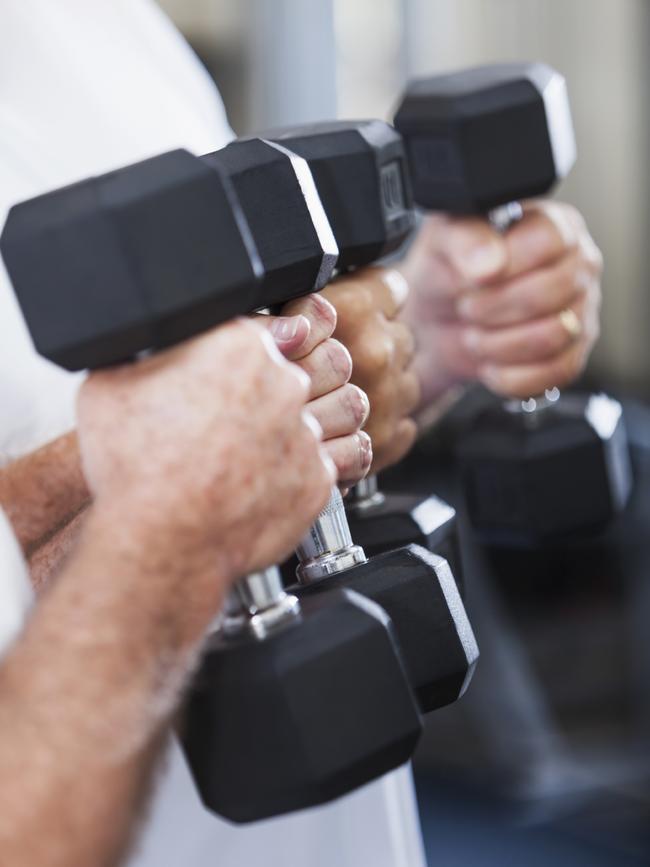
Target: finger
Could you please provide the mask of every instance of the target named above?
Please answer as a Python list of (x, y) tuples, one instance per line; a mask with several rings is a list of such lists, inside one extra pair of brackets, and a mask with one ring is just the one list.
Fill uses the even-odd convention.
[(558, 259), (577, 246), (580, 232), (584, 230), (584, 223), (577, 210), (568, 205), (551, 201), (525, 202), (523, 218), (512, 226), (504, 236), (507, 250), (507, 266), (503, 276), (509, 278), (550, 264)]
[(387, 467), (399, 462), (409, 452), (416, 440), (417, 436), (417, 426), (413, 419), (405, 418), (399, 423), (389, 445), (379, 453), (376, 453), (370, 470), (373, 474), (379, 472)]
[(416, 348), (415, 339), (412, 329), (404, 323), (398, 322), (391, 322), (386, 324), (388, 329), (391, 332), (394, 343), (394, 360), (396, 365), (399, 369), (403, 369), (409, 366), (414, 357)]
[(407, 300), (409, 293), (409, 285), (403, 273), (395, 268), (383, 268), (379, 269), (372, 269), (371, 274), (373, 281), (373, 288), (378, 309), (389, 319), (393, 319), (403, 307)]
[(352, 276), (343, 276), (334, 281), (325, 291), (326, 295), (338, 309), (340, 304), (350, 312), (355, 312), (357, 316), (363, 312), (380, 311), (389, 319), (394, 318), (406, 302), (409, 292), (408, 282), (403, 274), (395, 268), (381, 268), (373, 267), (360, 270)]
[(574, 380), (582, 372), (588, 356), (588, 341), (583, 339), (549, 361), (532, 364), (505, 366), (488, 365), (479, 369), (479, 379), (491, 390), (503, 396), (524, 399), (541, 394), (546, 390), (555, 386), (562, 387)]
[(551, 266), (522, 275), (496, 287), (486, 287), (467, 294), (459, 300), (457, 307), (458, 315), (464, 322), (487, 327), (500, 327), (521, 323), (556, 313), (573, 304), (578, 296), (587, 292), (593, 281), (593, 276), (578, 253), (574, 251)]
[(313, 413), (306, 406), (301, 412), (301, 423), (309, 432), (317, 442), (321, 442), (323, 439), (323, 430), (321, 425)]
[(347, 348), (337, 340), (330, 338), (321, 343), (308, 355), (297, 363), (310, 378), (310, 390), (309, 399), (312, 400), (328, 393), (346, 384), (350, 379), (352, 372), (352, 359)]
[(399, 385), (396, 391), (395, 408), (395, 414), (408, 416), (415, 411), (419, 404), (421, 395), (421, 388), (419, 378), (415, 370), (411, 369), (404, 373), (400, 379)]
[(484, 285), (495, 280), (507, 267), (507, 248), (504, 238), (482, 217), (448, 217), (436, 215), (425, 222), (423, 230), (427, 233), (428, 248), (430, 253), (446, 262), (450, 270), (450, 284), (447, 288), (454, 292), (472, 287)]
[(312, 401), (308, 405), (310, 411), (321, 425), (323, 432), (323, 438), (326, 440), (355, 433), (365, 424), (369, 413), (369, 403), (366, 394), (358, 387), (349, 383), (337, 389)]
[(257, 314), (253, 318), (268, 330), (281, 353), (290, 360), (301, 356), (302, 348), (306, 343), (311, 330), (311, 323), (304, 315), (288, 316), (277, 316)]
[[(555, 314), (528, 322), (498, 329), (484, 329), (468, 328), (464, 330), (462, 339), (469, 352), (479, 362), (483, 364), (511, 365), (528, 364), (543, 361), (558, 355), (576, 341), (576, 335), (563, 324), (562, 314)], [(569, 308), (575, 315), (580, 325), (580, 333), (584, 331), (584, 322), (588, 300), (583, 296)]]
[(320, 343), (333, 335), (336, 325), (337, 316), (336, 311), (332, 304), (319, 293), (313, 293), (289, 302), (282, 307), (281, 314), (284, 318), (299, 315), (303, 316), (308, 320), (310, 327), (309, 333), (303, 344), (288, 357), (294, 361), (306, 356)]
[[(420, 341), (424, 344), (427, 340), (431, 340), (431, 345), (435, 347), (435, 354), (437, 358), (444, 359), (444, 367), (453, 379), (470, 379), (476, 376), (478, 363), (474, 355), (467, 347), (464, 340), (465, 326), (458, 323), (449, 323), (441, 327), (430, 328), (427, 333), (420, 336)], [(420, 382), (427, 383), (432, 376), (430, 355), (426, 352), (416, 353), (413, 366), (418, 373)]]
[(340, 487), (349, 488), (363, 479), (367, 474), (370, 468), (373, 456), (371, 439), (365, 432), (360, 431), (351, 435), (328, 440), (323, 444), (337, 469)]

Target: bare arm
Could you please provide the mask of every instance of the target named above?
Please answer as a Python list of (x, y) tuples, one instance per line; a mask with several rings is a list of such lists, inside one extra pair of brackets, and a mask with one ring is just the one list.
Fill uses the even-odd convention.
[(30, 557), (72, 519), (88, 502), (90, 497), (81, 466), (76, 432), (71, 432), (44, 446), (40, 449), (0, 469), (0, 504), (9, 518), (26, 557)]
[[(95, 500), (84, 521), (81, 538), (66, 567), (41, 596), (30, 621), (0, 666), (0, 861), (20, 867), (115, 867), (123, 858), (151, 783), (153, 763), (192, 668), (206, 628), (219, 610), (224, 592), (237, 575), (257, 570), (286, 556), (324, 505), (337, 475), (322, 446), (317, 423), (306, 407), (309, 378), (282, 358), (260, 326), (240, 320), (133, 365), (90, 375), (79, 395), (79, 426), (83, 461)], [(187, 454), (201, 455), (201, 460), (187, 460)]]
[(28, 562), (32, 583), (37, 593), (42, 592), (50, 581), (63, 567), (68, 557), (73, 550), (82, 530), (89, 512), (89, 508), (84, 508), (65, 525), (33, 552)]
[[(44, 596), (24, 634), (0, 669), (0, 848), (5, 862), (20, 867), (85, 867), (117, 864), (124, 853), (147, 792), (152, 766), (169, 719), (194, 660), (201, 635), (218, 604), (227, 580), (219, 574), (214, 560), (190, 544), (179, 554), (182, 538), (162, 527), (146, 526), (139, 515), (130, 516), (119, 506), (110, 510), (94, 508), (76, 554), (58, 580)], [(200, 605), (187, 604), (187, 582), (201, 585)]]

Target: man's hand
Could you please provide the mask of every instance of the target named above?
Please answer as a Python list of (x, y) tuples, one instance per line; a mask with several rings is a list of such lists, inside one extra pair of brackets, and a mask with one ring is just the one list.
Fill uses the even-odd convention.
[(412, 289), (404, 317), (415, 331), (418, 347), (416, 364), (423, 390), (423, 402), (427, 402), (452, 384), (476, 378), (500, 395), (523, 398), (540, 394), (544, 389), (567, 384), (581, 374), (599, 332), (600, 285), (602, 258), (579, 213), (572, 206), (548, 201), (525, 203), (523, 219), (500, 236), (483, 218), (450, 218), (436, 214), (426, 219), (420, 233), (400, 268)]
[(322, 295), (312, 294), (288, 303), (282, 308), (280, 317), (261, 317), (259, 321), (266, 323), (283, 354), (303, 369), (310, 379), (310, 387), (308, 407), (323, 429), (324, 446), (337, 467), (341, 488), (345, 490), (365, 477), (372, 463), (373, 447), (370, 436), (361, 429), (368, 419), (369, 405), (368, 398), (363, 390), (349, 381), (354, 378), (352, 358), (347, 348), (332, 336), (337, 325), (337, 311)]
[(199, 552), (221, 572), (233, 578), (281, 560), (293, 548), (326, 501), (337, 471), (320, 444), (321, 432), (313, 416), (304, 409), (309, 389), (309, 378), (295, 366), (285, 361), (264, 329), (250, 320), (240, 320), (137, 364), (92, 374), (81, 390), (79, 402), (79, 435), (85, 475), (99, 507), (110, 501), (122, 503), (131, 515), (178, 536), (179, 545)]
[(367, 393), (370, 404), (370, 413), (365, 429), (371, 437), (374, 457), (371, 472), (376, 472), (402, 458), (412, 446), (416, 436), (416, 424), (410, 417), (419, 402), (419, 382), (411, 364), (414, 351), (414, 342), (411, 330), (407, 325), (395, 319), (406, 299), (407, 287), (400, 274), (377, 268), (369, 268), (348, 277), (342, 277), (327, 287), (322, 294), (335, 306), (338, 319), (334, 334), (348, 350), (352, 358), (352, 381)]

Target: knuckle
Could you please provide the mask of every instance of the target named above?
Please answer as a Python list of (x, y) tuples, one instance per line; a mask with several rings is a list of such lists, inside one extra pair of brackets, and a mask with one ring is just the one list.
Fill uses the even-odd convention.
[(329, 338), (324, 345), (330, 368), (336, 376), (337, 381), (342, 384), (348, 382), (352, 374), (353, 366), (352, 358), (348, 349), (339, 341), (333, 338)]
[(367, 375), (377, 375), (382, 373), (390, 366), (393, 356), (393, 342), (385, 336), (368, 333), (358, 344), (354, 364), (360, 371)]
[(600, 275), (604, 268), (604, 259), (603, 254), (600, 248), (591, 237), (589, 234), (583, 246), (585, 250), (585, 257), (595, 274)]
[(333, 304), (321, 294), (313, 294), (309, 296), (309, 306), (313, 320), (328, 337), (334, 333), (337, 323), (337, 311)]
[(358, 446), (351, 436), (349, 441), (340, 451), (337, 462), (337, 467), (340, 478), (346, 481), (352, 481), (361, 473), (360, 460), (360, 455)]
[(351, 418), (358, 428), (362, 427), (368, 417), (370, 407), (368, 397), (364, 391), (356, 385), (348, 384), (345, 388), (344, 400)]
[(335, 308), (337, 315), (337, 325), (344, 325), (350, 317), (354, 317), (359, 304), (359, 297), (362, 291), (349, 283), (351, 282), (344, 278), (338, 280), (331, 284), (323, 290), (323, 296), (332, 303)]

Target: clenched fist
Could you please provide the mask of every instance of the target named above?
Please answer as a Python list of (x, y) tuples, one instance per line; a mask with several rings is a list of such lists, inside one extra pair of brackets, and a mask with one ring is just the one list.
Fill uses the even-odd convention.
[(337, 468), (340, 486), (344, 491), (364, 478), (371, 466), (373, 451), (370, 436), (361, 429), (368, 419), (369, 401), (364, 391), (349, 381), (354, 370), (350, 352), (340, 341), (332, 337), (337, 324), (337, 311), (322, 295), (312, 294), (290, 302), (284, 306), (279, 317), (262, 317), (259, 321), (266, 322), (284, 356), (295, 362), (309, 376), (310, 384), (308, 409), (318, 421), (323, 431), (323, 444)]
[(336, 476), (335, 466), (322, 448), (320, 426), (304, 407), (309, 395), (309, 379), (298, 367), (284, 360), (266, 331), (255, 322), (240, 320), (133, 365), (92, 374), (81, 390), (78, 407), (80, 444), (85, 475), (98, 504), (114, 501), (123, 504), (131, 519), (143, 520), (178, 538), (179, 548), (203, 551), (230, 579), (281, 560), (289, 553), (327, 500)]
[(322, 294), (336, 307), (337, 323), (334, 335), (350, 352), (352, 359), (352, 381), (367, 393), (370, 404), (370, 413), (365, 428), (371, 439), (374, 457), (371, 471), (376, 472), (402, 458), (412, 446), (416, 436), (416, 425), (411, 416), (419, 401), (420, 393), (418, 378), (412, 366), (415, 345), (411, 328), (396, 319), (400, 309), (406, 300), (407, 286), (400, 274), (380, 268), (368, 268), (353, 275), (340, 278), (326, 288)]
[(451, 218), (440, 215), (428, 216), (401, 269), (412, 290), (404, 316), (416, 333), (418, 347), (417, 365), (425, 403), (453, 383), (477, 379), (499, 395), (524, 398), (536, 395), (555, 385), (563, 386), (580, 375), (599, 332), (600, 284), (602, 257), (579, 213), (569, 205), (548, 201), (524, 203), (523, 218), (502, 235), (481, 218)]

